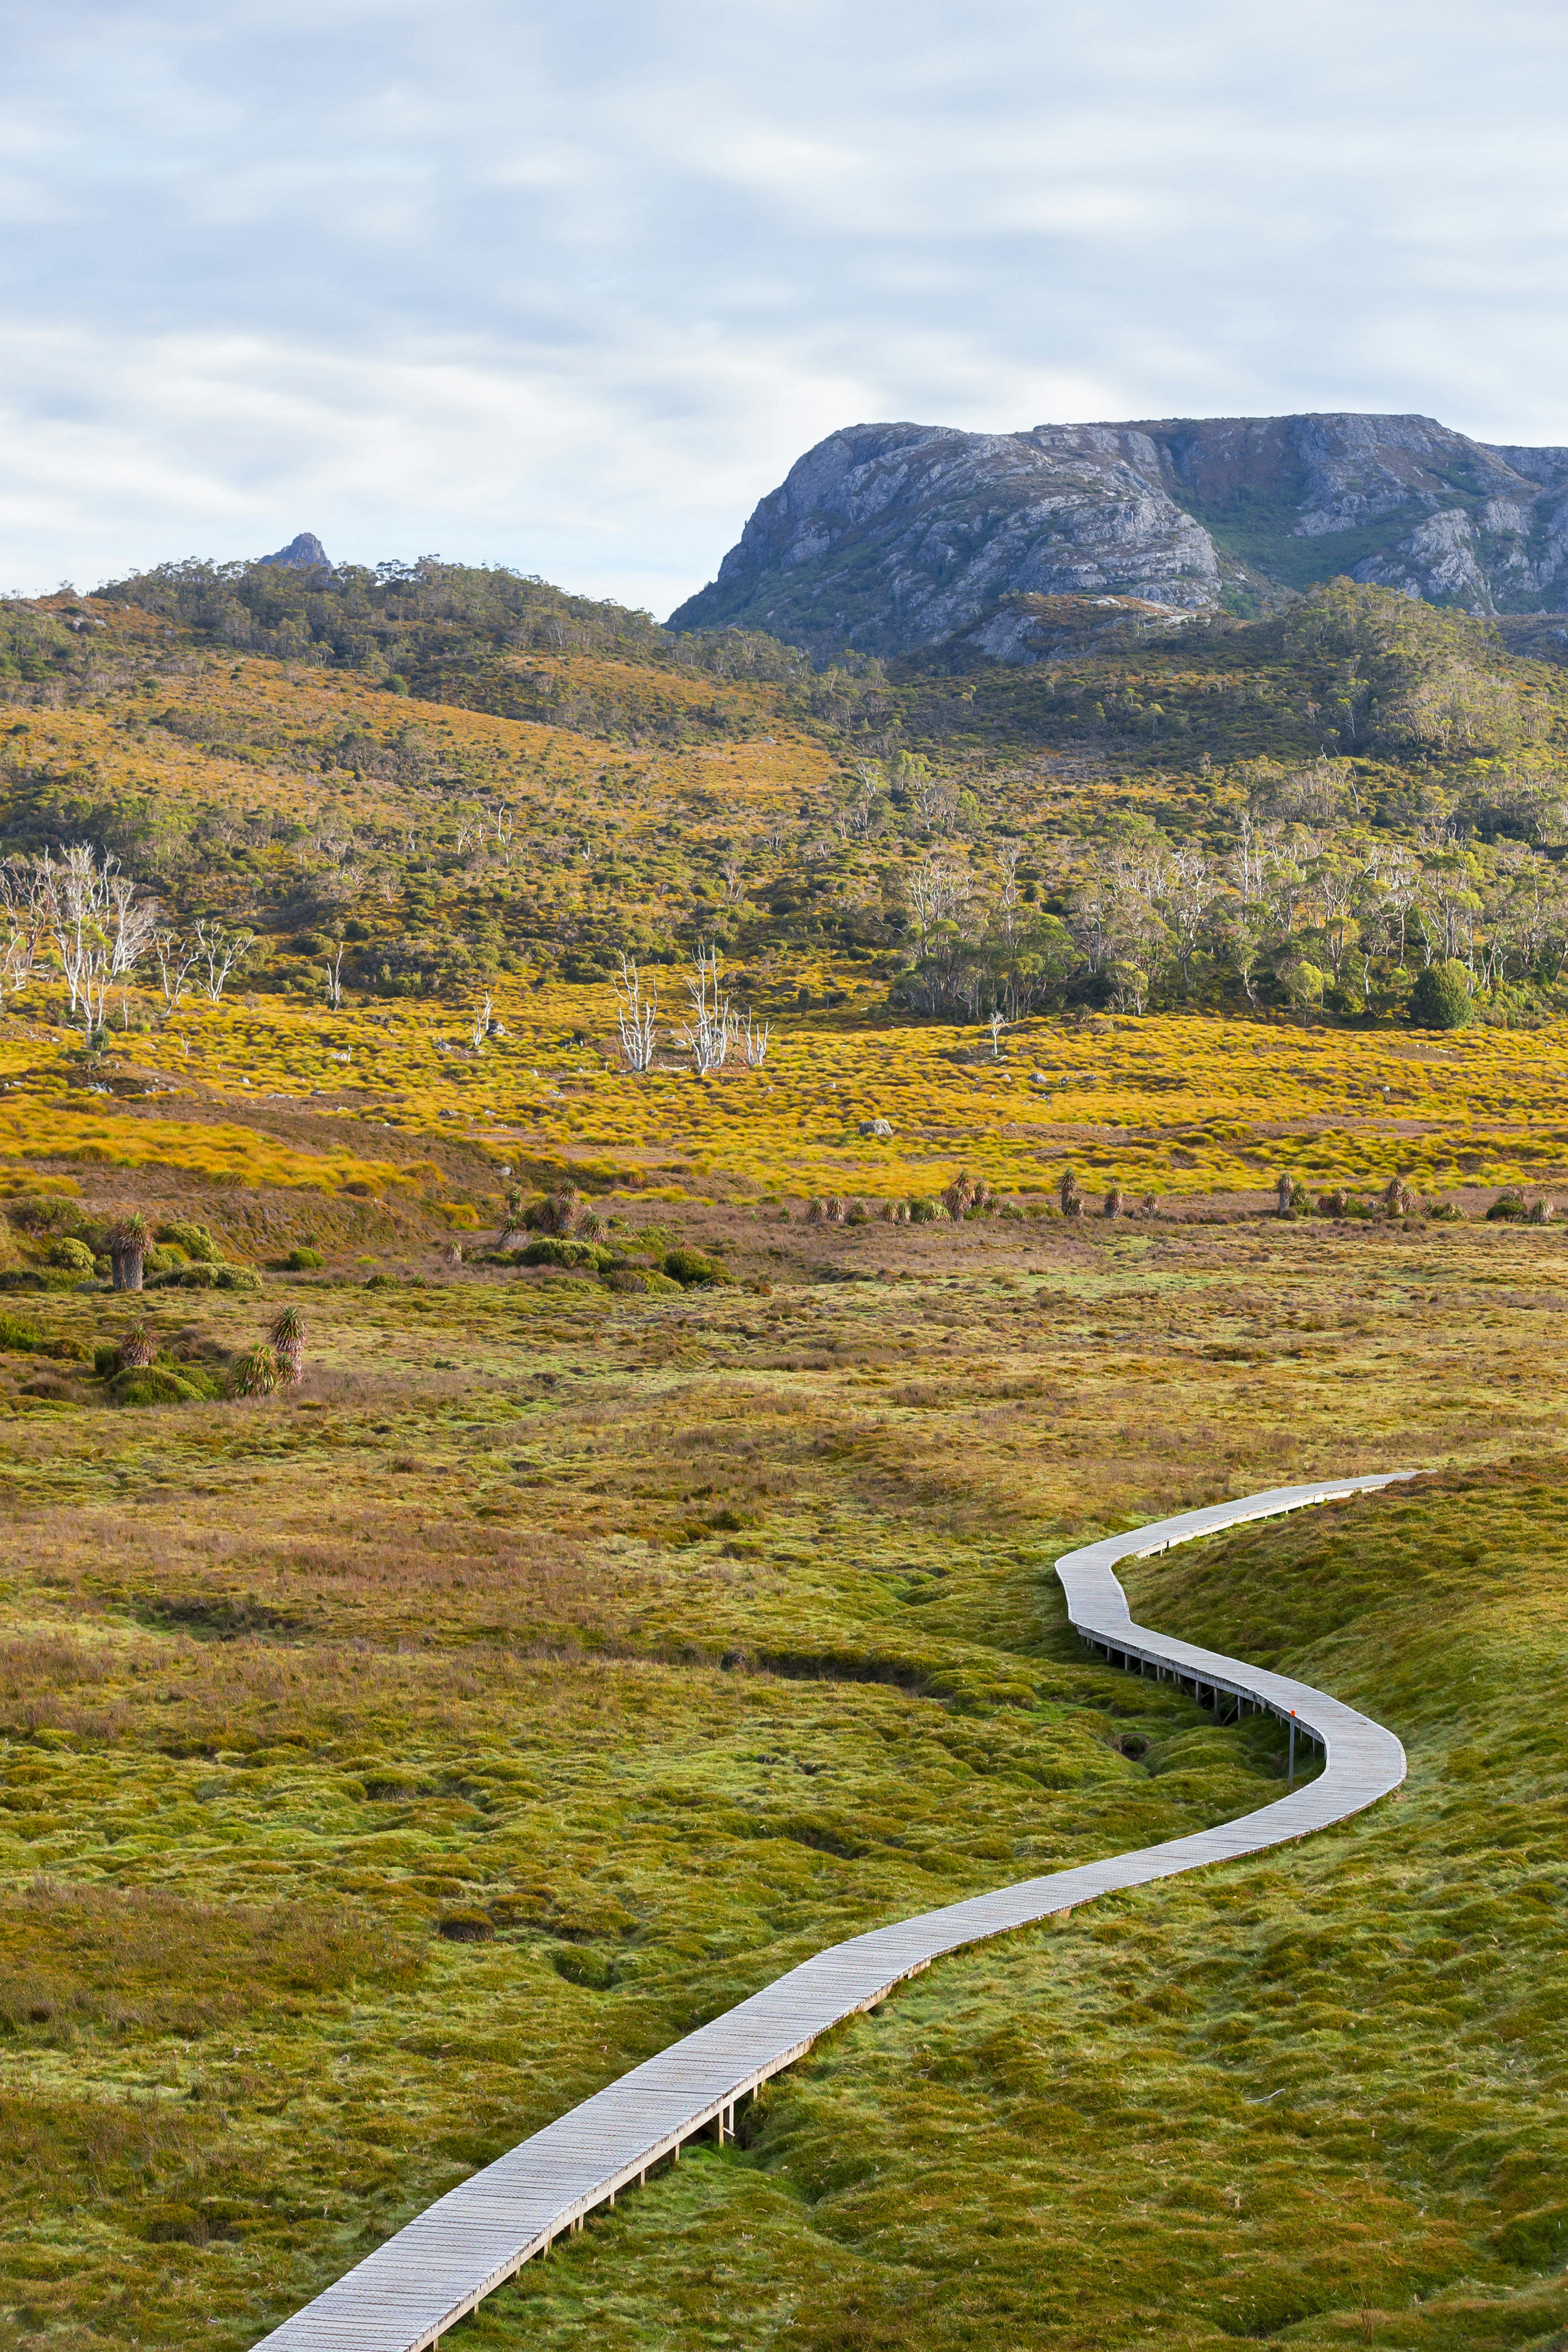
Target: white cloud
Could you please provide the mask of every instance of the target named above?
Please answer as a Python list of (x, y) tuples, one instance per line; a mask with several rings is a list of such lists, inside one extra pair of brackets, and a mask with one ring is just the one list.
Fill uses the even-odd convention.
[(35, 12), (11, 31), (0, 115), (4, 372), (0, 378), (0, 583), (85, 581), (177, 552), (251, 553), (309, 527), (340, 556), (484, 556), (665, 609), (711, 573), (752, 503), (809, 444), (836, 425), (879, 415), (999, 429), (1054, 419), (1354, 407), (1423, 411), (1492, 439), (1566, 441), (1568, 177), (1559, 101), (1568, 18), (1538, 5), (1312, 0), (1267, 16), (1241, 0), (1015, 6), (1012, 0), (671, 0), (656, 12), (610, 0), (548, 11), (530, 0), (214, 0), (198, 16), (173, 0), (82, 0), (69, 16)]

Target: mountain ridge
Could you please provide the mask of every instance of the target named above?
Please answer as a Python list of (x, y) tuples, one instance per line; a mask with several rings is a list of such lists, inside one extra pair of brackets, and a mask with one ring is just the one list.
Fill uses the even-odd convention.
[(756, 509), (716, 579), (671, 614), (672, 628), (762, 628), (826, 659), (844, 646), (881, 655), (914, 653), (961, 635), (994, 659), (1030, 660), (1029, 627), (1006, 604), (1017, 594), (1130, 595), (1184, 613), (1269, 611), (1315, 582), (1342, 574), (1476, 614), (1557, 612), (1568, 607), (1568, 447), (1484, 444), (1422, 415), (1320, 412), (1280, 417), (1142, 420), (1040, 425), (1009, 434), (976, 434), (906, 422), (842, 427), (808, 451)]

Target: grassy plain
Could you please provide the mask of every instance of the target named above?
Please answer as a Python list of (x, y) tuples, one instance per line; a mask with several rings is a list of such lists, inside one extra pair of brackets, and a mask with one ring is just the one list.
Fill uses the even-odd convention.
[[(822, 1229), (688, 1205), (682, 1230), (724, 1253), (737, 1280), (670, 1299), (621, 1297), (571, 1276), (464, 1270), (374, 1289), (329, 1274), (288, 1285), (309, 1326), (310, 1378), (297, 1398), (134, 1412), (22, 1393), (4, 1428), (4, 2082), (11, 2110), (4, 2293), (26, 2344), (245, 2343), (432, 2195), (619, 2070), (834, 1936), (993, 1883), (1220, 1818), (1266, 1799), (1281, 1764), (1260, 1731), (1218, 1735), (1184, 1702), (1084, 1662), (1062, 1630), (1048, 1561), (1085, 1532), (1312, 1470), (1486, 1462), (1551, 1448), (1563, 1403), (1555, 1339), (1568, 1275), (1558, 1229), (1261, 1223)], [(1421, 1915), (1428, 1873), (1502, 1901), (1491, 1779), (1473, 1813), (1406, 1809), (1222, 1883), (1149, 1894), (939, 1970), (768, 2094), (735, 2155), (697, 2155), (473, 2323), (474, 2339), (641, 2342), (1198, 2344), (1311, 2320), (1307, 2341), (1358, 2340), (1363, 2308), (1397, 2311), (1387, 2343), (1531, 2342), (1557, 2308), (1490, 2235), (1505, 2217), (1471, 2151), (1504, 2125), (1458, 2091), (1425, 2124), (1429, 2210), (1374, 2131), (1405, 2095), (1406, 2024), (1379, 2026), (1380, 2086), (1365, 2083), (1353, 2016), (1392, 1993), (1381, 1976), (1323, 2018), (1334, 1920), (1355, 1907), (1356, 1967), (1387, 1966), (1385, 1909), (1409, 1874), (1414, 1962), (1478, 2007), (1478, 2078), (1493, 2063), (1491, 1946)], [(1414, 1535), (1484, 1557), (1500, 1511), (1519, 1537), (1521, 1472), (1367, 1507), (1282, 1627), (1270, 1613), (1269, 1544), (1312, 1548), (1301, 1528), (1247, 1538), (1228, 1645), (1287, 1655), (1396, 1724), (1430, 1775), (1498, 1734), (1461, 1670), (1469, 1594), (1428, 1580), (1407, 1645), (1398, 1615)], [(271, 1307), (253, 1295), (148, 1293), (171, 1347), (243, 1345)], [(128, 1319), (122, 1300), (66, 1295), (25, 1303), (60, 1339), (102, 1339)], [(1461, 2276), (1500, 2312), (1495, 2336), (1432, 2333)], [(1500, 2102), (1553, 2048), (1545, 2012), (1496, 2059)], [(1167, 1563), (1159, 1621), (1207, 1626), (1213, 1591)], [(1556, 1587), (1536, 1538), (1518, 1564), (1520, 1606), (1550, 1627)], [(1304, 1906), (1312, 2001), (1280, 2005)], [(1378, 1609), (1344, 1583), (1346, 1559), (1393, 1587)]]

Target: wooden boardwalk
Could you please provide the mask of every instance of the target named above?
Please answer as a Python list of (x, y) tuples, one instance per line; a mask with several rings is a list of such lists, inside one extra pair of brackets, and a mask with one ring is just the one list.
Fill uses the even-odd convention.
[(1179, 1516), (1073, 1551), (1057, 1562), (1073, 1626), (1113, 1662), (1176, 1680), (1222, 1712), (1232, 1703), (1270, 1708), (1324, 1752), (1323, 1772), (1302, 1789), (1242, 1819), (1202, 1832), (1015, 1885), (870, 1932), (820, 1953), (741, 2004), (622, 2077), (444, 2196), (261, 2342), (256, 2352), (422, 2352), (525, 2264), (701, 2131), (729, 2132), (737, 2102), (806, 2053), (817, 2037), (845, 2017), (871, 2008), (942, 1954), (1029, 1925), (1100, 1895), (1260, 1851), (1355, 1813), (1398, 1785), (1406, 1767), (1400, 1741), (1368, 1718), (1307, 1685), (1139, 1627), (1132, 1620), (1114, 1564), (1238, 1524), (1390, 1484), (1381, 1475), (1279, 1489)]

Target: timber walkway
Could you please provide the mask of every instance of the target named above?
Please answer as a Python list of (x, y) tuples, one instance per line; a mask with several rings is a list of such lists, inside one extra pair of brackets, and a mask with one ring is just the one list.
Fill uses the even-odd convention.
[(1174, 1680), (1228, 1719), (1248, 1706), (1270, 1710), (1299, 1734), (1323, 1752), (1323, 1772), (1301, 1789), (1232, 1823), (1006, 1887), (870, 1932), (821, 1952), (739, 2005), (632, 2071), (448, 2192), (265, 2339), (256, 2352), (422, 2352), (527, 2263), (704, 2130), (729, 2137), (737, 2103), (808, 2053), (816, 2038), (844, 2018), (879, 2004), (895, 1987), (948, 1952), (1056, 1915), (1097, 1895), (1237, 1858), (1306, 1834), (1362, 1810), (1400, 1784), (1406, 1767), (1401, 1742), (1369, 1718), (1310, 1686), (1134, 1624), (1113, 1566), (1243, 1522), (1384, 1486), (1407, 1472), (1281, 1488), (1180, 1515), (1065, 1554), (1056, 1564), (1075, 1631), (1113, 1663)]

